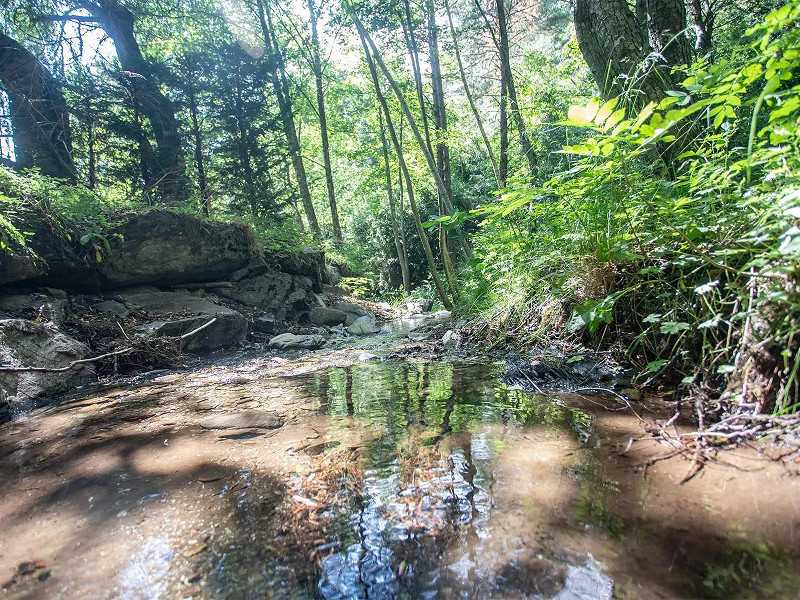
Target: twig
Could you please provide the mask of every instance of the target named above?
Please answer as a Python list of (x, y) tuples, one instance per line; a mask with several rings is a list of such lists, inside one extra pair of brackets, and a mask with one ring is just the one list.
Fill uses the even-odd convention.
[(97, 361), (114, 356), (117, 356), (131, 352), (132, 347), (121, 350), (105, 354), (92, 358), (73, 361), (67, 365), (59, 368), (43, 367), (16, 367), (9, 365), (0, 365), (0, 372), (65, 372), (70, 370), (76, 366)]

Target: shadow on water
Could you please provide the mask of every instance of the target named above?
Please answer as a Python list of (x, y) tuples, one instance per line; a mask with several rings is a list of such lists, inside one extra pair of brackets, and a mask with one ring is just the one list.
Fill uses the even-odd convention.
[[(497, 382), (500, 369), (493, 365), (404, 362), (336, 368), (308, 377), (307, 388), (317, 399), (318, 412), (329, 417), (328, 439), (345, 438), (359, 427), (372, 433), (355, 455), (363, 475), (362, 490), (351, 506), (330, 525), (337, 538), (336, 549), (319, 561), (315, 594), (322, 598), (450, 598), (611, 598), (613, 594), (638, 596), (643, 589), (660, 596), (749, 597), (755, 588), (780, 597), (797, 579), (791, 575), (772, 587), (746, 587), (774, 574), (775, 568), (797, 563), (766, 546), (736, 548), (725, 536), (702, 527), (691, 533), (643, 514), (627, 514), (621, 499), (644, 494), (638, 474), (619, 481), (605, 471), (610, 455), (596, 434), (592, 411), (509, 388)], [(644, 588), (638, 579), (649, 578)]]

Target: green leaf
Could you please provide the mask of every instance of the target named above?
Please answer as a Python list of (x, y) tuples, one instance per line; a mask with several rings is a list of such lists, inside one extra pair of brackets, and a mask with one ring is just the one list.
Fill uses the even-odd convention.
[(676, 334), (682, 331), (688, 330), (692, 327), (688, 323), (684, 322), (679, 322), (670, 321), (666, 322), (663, 322), (660, 327), (660, 332), (663, 334)]

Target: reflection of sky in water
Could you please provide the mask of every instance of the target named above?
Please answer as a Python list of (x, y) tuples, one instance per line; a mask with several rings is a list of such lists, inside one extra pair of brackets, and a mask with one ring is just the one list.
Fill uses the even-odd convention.
[(119, 576), (120, 597), (126, 600), (152, 600), (162, 597), (166, 591), (165, 586), (166, 577), (169, 570), (169, 564), (174, 554), (170, 537), (166, 535), (148, 538), (142, 543), (139, 549), (121, 569)]

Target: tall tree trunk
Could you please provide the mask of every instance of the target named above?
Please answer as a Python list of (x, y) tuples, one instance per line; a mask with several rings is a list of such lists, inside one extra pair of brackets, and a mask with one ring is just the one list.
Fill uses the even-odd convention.
[[(439, 173), (434, 157), (423, 138), (402, 91), (388, 69), (371, 37), (354, 11), (348, 6), (349, 13), (360, 35), (368, 45), (371, 52), (371, 58), (378, 66), (386, 78), (403, 111), (416, 140), (425, 157), (428, 168), (434, 179), (438, 191), (444, 198), (448, 198), (447, 189)], [(452, 205), (445, 207), (448, 212), (452, 212)]]
[(509, 148), (508, 125), (508, 111), (506, 76), (501, 74), (501, 86), (500, 103), (499, 126), (500, 148), (500, 160), (499, 165), (500, 187), (504, 188), (507, 183), (509, 158), (508, 153)]
[(234, 105), (237, 128), (237, 148), (239, 159), (240, 167), (243, 173), (245, 193), (253, 217), (259, 217), (259, 205), (255, 187), (255, 178), (251, 160), (249, 144), (249, 136), (244, 116), (242, 92), (240, 80), (240, 75), (237, 69), (235, 76)]
[(478, 110), (469, 87), (461, 56), (456, 33), (448, 0), (444, 0), (444, 5), (447, 16), (453, 44), (454, 52), (456, 59), (465, 94), (482, 138), (498, 187), (502, 187), (500, 181), (497, 162), (484, 127), (483, 121)]
[[(662, 54), (668, 66), (685, 65), (692, 63), (692, 52), (686, 32), (686, 8), (683, 0), (645, 0), (647, 12), (647, 26), (650, 46), (652, 50)], [(679, 74), (673, 72), (672, 77), (674, 82)]]
[(198, 183), (203, 214), (206, 216), (210, 216), (210, 197), (207, 182), (207, 178), (203, 155), (202, 135), (199, 120), (199, 114), (194, 85), (191, 80), (192, 73), (187, 81), (187, 90), (194, 142), (194, 155), (195, 165), (198, 175)]
[(289, 87), (282, 55), (276, 38), (268, 3), (263, 0), (256, 0), (262, 32), (271, 64), (272, 82), (280, 113), (281, 120), (300, 193), (302, 205), (312, 233), (315, 237), (322, 237), (312, 200), (296, 128)]
[(399, 235), (394, 195), (392, 187), (392, 180), (391, 169), (389, 159), (389, 150), (384, 127), (382, 110), (379, 108), (378, 114), (383, 157), (386, 182), (386, 187), (389, 206), (391, 223), (393, 238), (401, 270), (404, 288), (407, 293), (411, 293), (411, 288), (410, 275), (407, 252), (404, 244)]
[[(449, 150), (447, 143), (447, 117), (439, 56), (438, 35), (438, 27), (436, 23), (433, 0), (426, 0), (428, 19), (429, 47), (429, 60), (431, 68), (431, 79), (433, 94), (433, 113), (436, 132), (436, 163), (439, 174), (444, 184), (447, 195), (445, 199), (439, 193), (439, 210), (441, 215), (451, 211), (446, 211), (445, 206), (449, 203), (450, 207), (454, 207), (451, 176)], [(457, 294), (460, 287), (457, 280), (448, 242), (448, 237), (444, 228), (440, 223), (439, 228), (439, 246), (446, 277), (452, 292)]]
[(73, 184), (76, 180), (76, 171), (72, 156), (72, 143), (68, 109), (58, 82), (41, 62), (18, 42), (0, 30), (0, 79), (7, 92), (9, 104), (9, 115), (12, 126), (16, 161), (15, 166), (21, 168), (37, 167), (46, 175), (65, 179)]
[(505, 0), (495, 0), (498, 20), (501, 69), (506, 81), (506, 90), (513, 120), (517, 129), (523, 154), (527, 163), (530, 177), (534, 178), (536, 174), (536, 157), (533, 151), (527, 132), (525, 123), (520, 110), (510, 62), (510, 49), (508, 35), (508, 20), (505, 5)]
[(313, 0), (308, 0), (308, 7), (310, 15), (312, 38), (312, 65), (315, 78), (319, 123), (320, 127), (327, 192), (330, 207), (333, 233), (336, 241), (342, 241), (342, 234), (335, 194), (330, 156), (327, 120), (324, 95), (322, 66), (320, 56), (320, 47), (317, 28), (318, 13)]
[(85, 1), (80, 3), (82, 8), (87, 9), (113, 41), (116, 53), (122, 68), (129, 76), (131, 85), (137, 92), (142, 111), (150, 123), (157, 146), (156, 161), (157, 173), (152, 174), (157, 181), (160, 194), (167, 199), (184, 199), (188, 193), (188, 179), (185, 173), (185, 162), (182, 145), (182, 140), (172, 101), (162, 93), (153, 67), (143, 56), (134, 31), (135, 18), (132, 12), (117, 0), (96, 0), (95, 2)]
[(687, 6), (687, 16), (690, 20), (695, 33), (695, 52), (700, 56), (704, 56), (711, 53), (716, 9), (712, 5), (711, 0), (691, 0)]
[[(660, 100), (675, 83), (669, 68), (689, 61), (688, 44), (683, 31), (685, 27), (685, 11), (682, 0), (668, 0), (662, 3), (649, 0), (637, 3), (638, 11), (646, 16), (647, 22), (646, 34), (626, 0), (575, 0), (574, 23), (580, 49), (602, 94), (608, 98), (617, 96), (630, 91), (639, 91), (642, 95), (637, 104)], [(666, 60), (681, 61), (659, 66), (657, 61), (652, 58), (654, 52), (663, 55)]]
[(419, 55), (419, 47), (417, 43), (415, 31), (413, 23), (409, 0), (404, 0), (404, 6), (405, 20), (401, 14), (400, 19), (407, 48), (411, 62), (417, 96), (420, 108), (425, 138), (425, 142), (429, 152), (433, 153), (428, 118), (428, 114), (422, 82), (421, 67)]
[[(434, 257), (417, 208), (411, 178), (403, 154), (403, 150), (399, 143), (395, 129), (392, 122), (388, 106), (380, 87), (375, 62), (368, 46), (364, 28), (351, 10), (351, 15), (357, 27), (378, 100), (384, 115), (397, 158), (406, 183), (406, 187), (416, 226), (426, 258), (431, 276), (440, 298), (445, 308), (451, 309), (452, 305), (437, 271)], [(417, 141), (421, 143), (421, 137), (417, 128)]]

